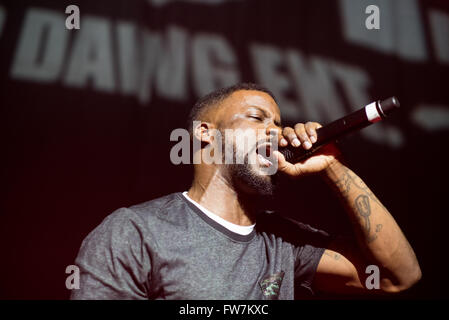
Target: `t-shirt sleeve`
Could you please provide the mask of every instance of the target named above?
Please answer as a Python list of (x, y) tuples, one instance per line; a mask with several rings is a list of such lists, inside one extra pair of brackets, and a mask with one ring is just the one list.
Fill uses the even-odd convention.
[(297, 248), (297, 252), (295, 262), (295, 269), (294, 273), (295, 277), (295, 286), (298, 290), (305, 289), (310, 293), (313, 294), (312, 285), (315, 274), (320, 260), (324, 252), (325, 248), (321, 247), (317, 247), (307, 244)]
[(147, 235), (145, 231), (145, 225), (139, 216), (129, 209), (121, 208), (110, 215), (84, 239), (75, 262), (80, 270), (80, 288), (72, 290), (71, 299), (100, 299), (104, 300), (115, 299), (148, 299), (147, 289), (150, 280), (151, 264), (149, 250), (144, 240)]
[(333, 239), (333, 236), (323, 230), (314, 228), (309, 225), (278, 214), (261, 215), (257, 223), (261, 222), (262, 226), (259, 226), (268, 232), (280, 237), (287, 243), (293, 246), (295, 286), (295, 299), (299, 299), (306, 298), (314, 293), (312, 289), (312, 284), (317, 268), (325, 249)]
[(299, 230), (298, 235), (300, 240), (297, 244), (295, 262), (295, 298), (303, 298), (314, 294), (312, 287), (313, 282), (316, 272), (319, 263), (325, 250), (333, 240), (335, 236), (332, 236), (326, 232), (312, 227), (310, 225), (299, 222), (295, 222), (295, 223)]

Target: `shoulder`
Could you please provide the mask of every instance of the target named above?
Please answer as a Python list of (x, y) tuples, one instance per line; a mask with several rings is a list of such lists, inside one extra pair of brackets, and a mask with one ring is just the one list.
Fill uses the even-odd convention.
[(94, 237), (96, 241), (114, 241), (114, 239), (122, 239), (139, 237), (144, 238), (153, 231), (158, 229), (163, 224), (179, 222), (179, 218), (186, 215), (182, 214), (185, 204), (181, 197), (182, 193), (173, 193), (165, 196), (128, 207), (123, 207), (116, 210), (104, 218), (104, 219), (86, 238), (86, 240), (93, 240)]
[(185, 219), (188, 219), (188, 215), (185, 214), (188, 209), (188, 205), (181, 192), (177, 192), (138, 204), (132, 206), (127, 209), (142, 220), (146, 224), (150, 226), (158, 224), (182, 225), (186, 223)]
[(141, 215), (146, 215), (152, 212), (162, 210), (168, 207), (174, 207), (179, 206), (182, 202), (182, 195), (180, 192), (176, 192), (157, 198), (138, 204), (129, 207), (128, 209), (133, 211)]

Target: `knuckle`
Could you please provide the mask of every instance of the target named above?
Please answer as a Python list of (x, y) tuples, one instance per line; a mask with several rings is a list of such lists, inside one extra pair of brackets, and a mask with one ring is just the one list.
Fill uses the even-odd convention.
[(319, 124), (316, 122), (308, 122), (306, 125), (307, 132), (308, 131), (312, 131), (316, 128), (317, 128)]
[(297, 136), (295, 133), (290, 133), (288, 136), (289, 139), (292, 140), (298, 137)]
[(294, 130), (299, 130), (304, 129), (305, 126), (304, 123), (297, 123), (298, 124), (295, 124), (294, 128), (296, 129)]
[(284, 135), (288, 135), (289, 133), (293, 131), (293, 129), (289, 127), (287, 127), (283, 128), (283, 131), (282, 131)]

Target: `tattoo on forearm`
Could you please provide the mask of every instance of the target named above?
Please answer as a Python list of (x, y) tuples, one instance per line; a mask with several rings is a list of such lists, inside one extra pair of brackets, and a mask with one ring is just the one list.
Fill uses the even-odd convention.
[[(382, 224), (376, 224), (375, 227), (371, 228), (371, 222), (370, 217), (372, 212), (370, 199), (371, 200), (387, 212), (389, 212), (370, 190), (366, 184), (355, 174), (346, 167), (343, 172), (338, 178), (333, 181), (340, 192), (343, 200), (351, 207), (355, 207), (355, 211), (361, 220), (363, 227), (362, 233), (365, 235), (365, 238), (368, 243), (372, 242), (377, 239), (377, 234), (382, 230)], [(354, 203), (349, 203), (349, 195), (351, 190), (359, 191), (360, 193), (355, 200)]]
[[(355, 200), (355, 206), (360, 216), (364, 219), (365, 225), (365, 229), (367, 241), (370, 242), (374, 241), (377, 237), (377, 235), (376, 234), (370, 235), (371, 228), (370, 221), (371, 210), (370, 201), (369, 203), (370, 199), (367, 195), (359, 195)], [(376, 226), (376, 231), (378, 230), (377, 229), (379, 225)]]
[(380, 232), (380, 231), (382, 228), (382, 224), (377, 224), (376, 226), (376, 230), (374, 231), (379, 232)]
[(363, 181), (358, 177), (350, 172), (346, 167), (342, 176), (334, 181), (338, 189), (342, 192), (343, 196), (347, 196), (353, 186), (354, 187), (362, 191), (368, 195), (370, 199), (374, 201), (379, 205), (385, 210), (387, 209), (383, 205), (369, 189)]

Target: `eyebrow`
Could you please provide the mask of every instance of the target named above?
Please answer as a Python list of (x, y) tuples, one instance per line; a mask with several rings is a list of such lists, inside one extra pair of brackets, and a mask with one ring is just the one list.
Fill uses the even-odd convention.
[[(260, 111), (264, 114), (264, 117), (268, 118), (269, 116), (267, 112), (262, 108), (258, 106), (252, 105), (249, 107), (252, 108), (256, 109)], [(275, 118), (274, 121), (275, 125), (281, 127), (281, 121), (280, 121)]]

